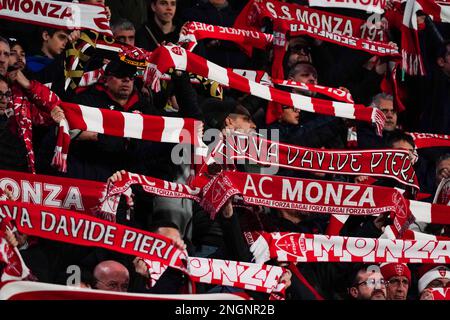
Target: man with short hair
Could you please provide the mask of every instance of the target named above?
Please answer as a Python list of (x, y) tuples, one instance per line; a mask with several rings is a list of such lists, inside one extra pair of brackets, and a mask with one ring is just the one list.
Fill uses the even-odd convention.
[(0, 75), (5, 76), (7, 72), (8, 69), (10, 52), (10, 47), (8, 41), (4, 38), (0, 36)]
[(153, 51), (155, 49), (163, 42), (170, 42), (174, 43), (178, 42), (179, 35), (181, 27), (178, 23), (175, 23), (174, 18), (176, 12), (177, 0), (150, 0), (148, 21), (136, 32), (136, 45), (149, 51)]
[(406, 264), (398, 263), (385, 263), (380, 266), (381, 272), (383, 276), (386, 281), (387, 300), (406, 300), (407, 298), (409, 288), (411, 281), (411, 272)]
[(120, 19), (111, 25), (111, 29), (113, 33), (115, 40), (129, 45), (131, 46), (135, 46), (135, 37), (136, 31), (134, 25), (128, 20), (124, 19)]
[(356, 269), (356, 272), (352, 278), (352, 285), (348, 288), (348, 292), (351, 298), (359, 300), (386, 300), (386, 287), (384, 278), (380, 271), (379, 267), (375, 265), (368, 266), (364, 265)]
[(95, 283), (94, 288), (100, 290), (122, 292), (127, 292), (130, 278), (128, 269), (120, 263), (112, 260), (108, 260), (99, 263), (95, 268), (93, 274), (95, 279), (94, 281)]
[(383, 93), (379, 93), (373, 97), (372, 101), (370, 105), (372, 107), (377, 108), (384, 113), (386, 117), (386, 121), (383, 130), (391, 132), (397, 128), (397, 112), (394, 107), (393, 100), (393, 96), (389, 94)]

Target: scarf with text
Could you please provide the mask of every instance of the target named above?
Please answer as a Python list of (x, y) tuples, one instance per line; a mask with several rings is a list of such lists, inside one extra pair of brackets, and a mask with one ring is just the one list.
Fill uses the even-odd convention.
[[(214, 179), (204, 187), (203, 194), (202, 207), (211, 214), (212, 220), (228, 199), (235, 195), (241, 195), (246, 204), (293, 210), (326, 214), (357, 215), (373, 215), (388, 212), (393, 212), (393, 222), (395, 233), (400, 236), (413, 220), (409, 203), (396, 189), (338, 182), (314, 180), (233, 172), (224, 172)], [(450, 213), (449, 208), (446, 214)], [(450, 219), (446, 220), (450, 223)]]
[(107, 13), (105, 7), (100, 5), (60, 2), (45, 0), (34, 1), (28, 0), (17, 0), (13, 1), (3, 1), (0, 4), (0, 19), (4, 19), (22, 22), (29, 24), (44, 26), (59, 29), (74, 30), (87, 29), (112, 36), (107, 17)]
[(415, 240), (383, 239), (348, 237), (293, 233), (286, 232), (280, 233), (263, 233), (251, 247), (256, 262), (262, 263), (271, 259), (275, 259), (280, 262), (349, 262), (382, 263), (390, 262), (403, 263), (420, 263), (429, 264), (450, 262), (450, 241)]
[(372, 12), (382, 14), (386, 5), (386, 0), (370, 0), (368, 1), (358, 0), (350, 2), (346, 2), (341, 0), (308, 0), (309, 5), (312, 7), (338, 8), (343, 8), (359, 10), (367, 12)]
[(264, 26), (263, 21), (266, 17), (273, 21), (282, 20), (286, 20), (299, 21), (310, 26), (329, 32), (336, 34), (378, 41), (385, 41), (386, 37), (385, 32), (379, 26), (361, 19), (314, 9), (309, 7), (300, 5), (271, 0), (252, 0), (242, 9), (240, 15), (235, 19), (234, 28), (253, 30), (261, 29)]
[(276, 102), (302, 110), (322, 114), (351, 119), (359, 120), (375, 124), (378, 133), (380, 134), (384, 125), (385, 117), (381, 111), (375, 108), (368, 108), (362, 105), (331, 101), (309, 97), (297, 94), (289, 93), (251, 81), (233, 72), (233, 70), (224, 68), (217, 65), (178, 46), (161, 46), (154, 51), (150, 58), (149, 67), (143, 80), (147, 83), (151, 83), (151, 87), (156, 91), (160, 91), (160, 77), (171, 68), (194, 73), (218, 82), (223, 85), (261, 98), (270, 101)]
[(253, 48), (264, 49), (273, 42), (273, 35), (251, 30), (235, 29), (234, 28), (211, 25), (199, 22), (187, 22), (182, 28), (180, 35), (179, 42), (180, 45), (185, 45), (188, 51), (192, 51), (197, 44), (197, 41), (209, 38), (213, 39), (231, 41), (239, 45), (247, 55), (251, 56), (252, 54)]
[(64, 111), (67, 121), (64, 120), (60, 123), (57, 136), (57, 144), (55, 150), (55, 155), (51, 163), (61, 171), (65, 173), (68, 150), (70, 143), (69, 129), (76, 129), (120, 137), (171, 143), (188, 143), (200, 148), (195, 148), (196, 152), (200, 152), (204, 151), (203, 144), (201, 140), (200, 126), (201, 122), (190, 118), (182, 118), (146, 115), (135, 113), (129, 113), (106, 109), (91, 107), (70, 103), (62, 102), (60, 106)]
[(419, 149), (435, 147), (450, 147), (450, 137), (447, 135), (442, 134), (420, 133), (409, 133), (407, 134), (411, 135), (417, 148)]
[(409, 153), (405, 151), (397, 149), (355, 150), (323, 150), (291, 145), (268, 140), (252, 135), (236, 133), (226, 135), (217, 145), (206, 160), (206, 165), (216, 164), (234, 164), (234, 160), (250, 160), (261, 165), (274, 166), (297, 170), (328, 173), (335, 173), (353, 175), (365, 175), (369, 176), (391, 178), (405, 185), (418, 189), (417, 179)]
[(353, 49), (364, 51), (376, 56), (387, 56), (395, 58), (400, 57), (399, 53), (397, 48), (389, 44), (356, 37), (326, 31), (323, 29), (319, 28), (297, 21), (276, 20), (274, 23), (274, 55), (272, 67), (272, 76), (278, 78), (284, 78), (283, 65), (283, 61), (289, 45), (289, 37), (308, 36), (313, 38), (343, 46)]
[(98, 212), (99, 201), (104, 197), (105, 183), (94, 181), (59, 177), (0, 170), (0, 190), (10, 190), (12, 194), (12, 200), (26, 203), (42, 205), (54, 208), (58, 208), (76, 211), (95, 216)]
[(439, 4), (431, 0), (408, 0), (406, 4), (403, 17), (403, 22), (401, 27), (402, 67), (409, 75), (425, 75), (425, 71), (422, 59), (418, 35), (417, 12), (422, 11), (436, 22), (450, 23), (450, 6), (447, 4)]
[[(187, 252), (176, 247), (170, 239), (158, 234), (152, 233), (65, 210), (37, 205), (5, 201), (0, 203), (0, 210), (11, 213), (8, 217), (15, 221), (16, 228), (22, 233), (50, 240), (85, 246), (95, 246), (125, 254), (155, 261), (184, 272), (194, 280), (198, 280), (204, 283), (227, 285), (256, 291), (270, 293), (274, 292), (284, 296), (285, 285), (278, 283), (284, 271), (282, 267), (241, 262), (194, 258), (188, 260)], [(189, 266), (186, 261), (191, 261)]]

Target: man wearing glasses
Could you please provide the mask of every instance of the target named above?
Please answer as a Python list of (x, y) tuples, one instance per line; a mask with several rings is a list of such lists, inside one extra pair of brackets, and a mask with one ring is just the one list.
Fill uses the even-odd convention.
[(379, 266), (375, 265), (363, 265), (356, 269), (356, 273), (354, 275), (351, 279), (351, 286), (348, 290), (349, 295), (352, 299), (361, 300), (386, 300), (386, 286), (384, 278), (380, 271)]
[(94, 272), (95, 283), (94, 287), (100, 290), (122, 292), (127, 292), (129, 284), (129, 272), (127, 268), (120, 263), (112, 260), (108, 260), (100, 263), (95, 267)]
[(406, 300), (409, 288), (411, 281), (411, 272), (407, 265), (400, 263), (385, 263), (387, 264), (382, 264), (380, 269), (383, 276), (386, 280), (386, 284), (387, 300)]

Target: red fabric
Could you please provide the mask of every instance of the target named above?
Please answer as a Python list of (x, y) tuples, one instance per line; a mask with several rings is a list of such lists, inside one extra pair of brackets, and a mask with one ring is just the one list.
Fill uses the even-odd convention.
[(405, 276), (411, 283), (411, 272), (407, 265), (406, 264), (396, 263), (387, 263), (389, 264), (382, 265), (380, 269), (383, 276), (386, 280), (388, 280), (395, 276)]

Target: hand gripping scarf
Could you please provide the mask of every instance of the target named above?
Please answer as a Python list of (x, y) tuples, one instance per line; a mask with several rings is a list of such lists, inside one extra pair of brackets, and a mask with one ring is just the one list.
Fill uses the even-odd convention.
[(144, 77), (145, 82), (151, 84), (152, 89), (159, 92), (160, 88), (159, 81), (162, 75), (171, 68), (194, 73), (218, 82), (223, 85), (261, 98), (266, 100), (275, 102), (302, 110), (312, 112), (368, 122), (376, 124), (377, 133), (381, 133), (385, 120), (384, 114), (379, 110), (375, 108), (367, 108), (361, 105), (318, 99), (291, 93), (268, 87), (247, 79), (233, 72), (232, 69), (227, 69), (219, 66), (180, 47), (171, 45), (173, 46), (161, 46), (154, 51), (151, 56), (149, 66)]

